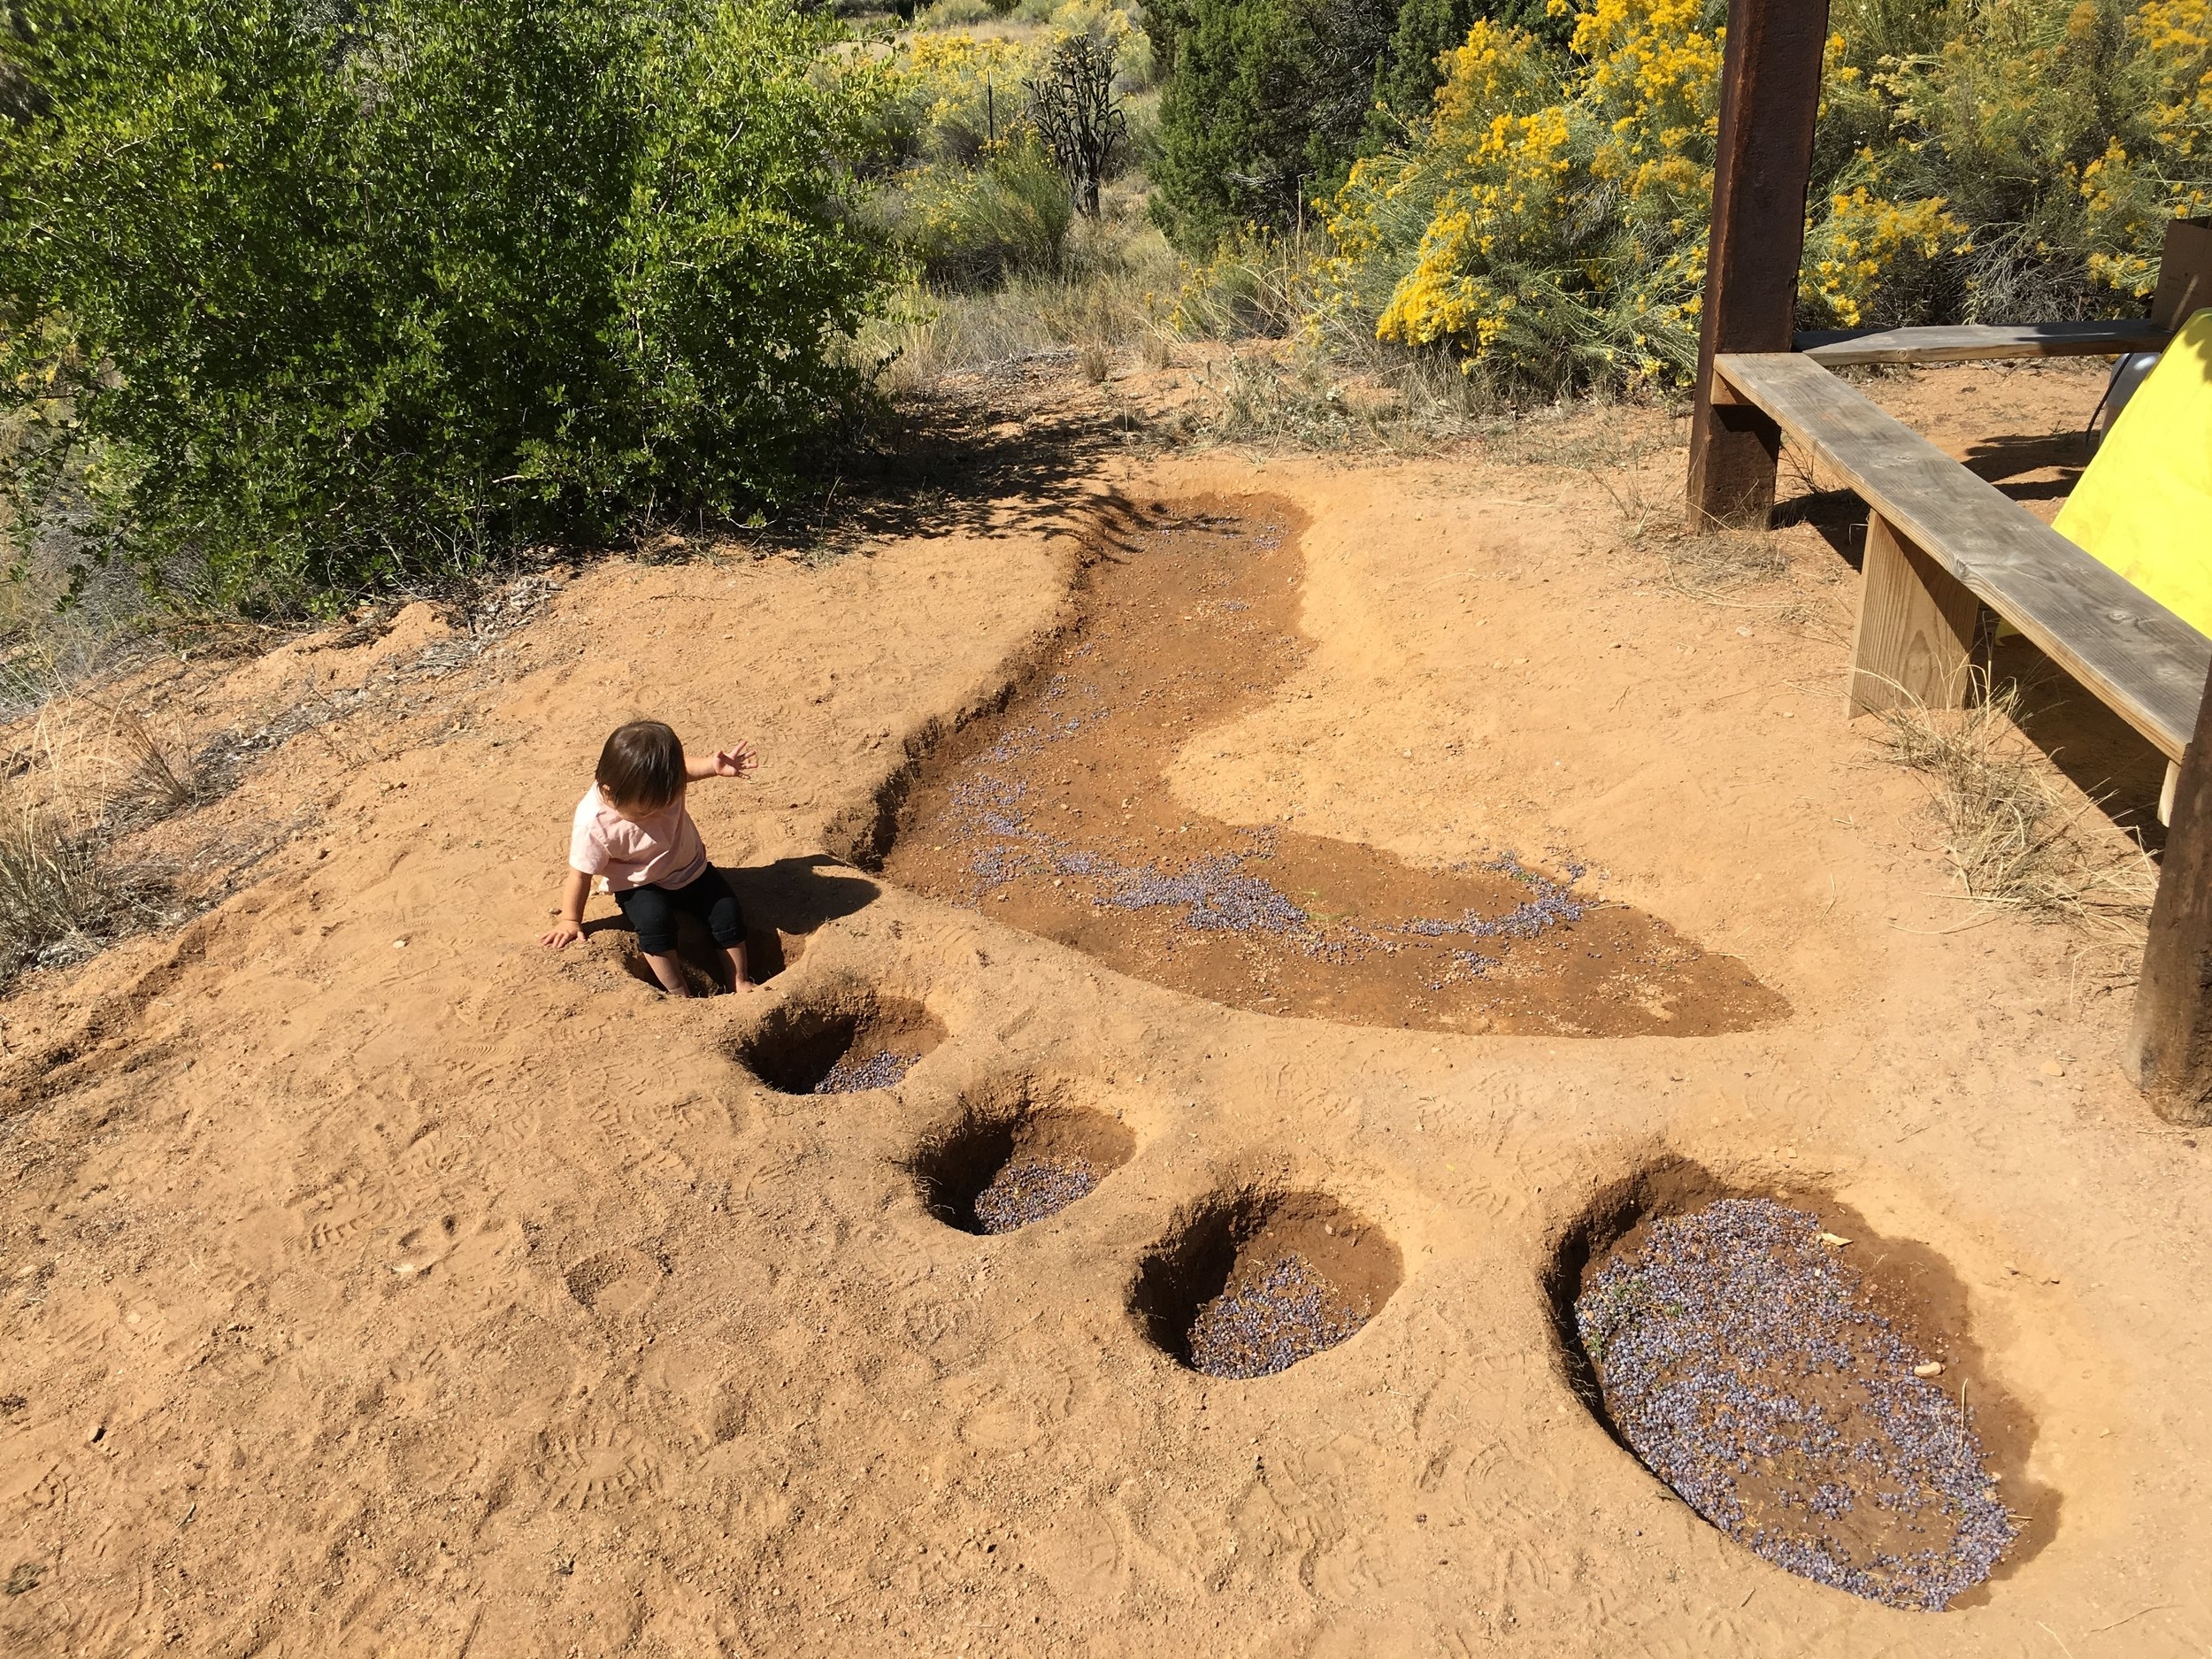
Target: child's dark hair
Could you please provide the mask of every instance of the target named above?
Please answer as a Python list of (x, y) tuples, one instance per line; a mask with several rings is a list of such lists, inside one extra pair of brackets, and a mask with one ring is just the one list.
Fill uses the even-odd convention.
[(669, 804), (682, 791), (687, 780), (684, 752), (680, 739), (668, 725), (656, 720), (634, 720), (616, 729), (604, 742), (595, 777), (604, 799), (619, 807), (653, 812)]

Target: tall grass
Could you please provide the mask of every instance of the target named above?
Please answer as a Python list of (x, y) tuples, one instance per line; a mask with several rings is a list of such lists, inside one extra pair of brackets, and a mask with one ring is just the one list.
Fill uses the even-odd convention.
[[(140, 720), (120, 733), (112, 713), (90, 703), (64, 699), (12, 733), (17, 745), (0, 787), (0, 985), (25, 969), (78, 961), (115, 939), (165, 918), (173, 895), (166, 872), (117, 855), (114, 838), (124, 824), (175, 809), (155, 793), (168, 786), (188, 791), (188, 764), (182, 771)], [(122, 750), (142, 757), (140, 769), (129, 771), (111, 791), (111, 740), (119, 737)], [(160, 776), (142, 763), (148, 752), (161, 755)]]
[(1125, 190), (1109, 196), (1101, 221), (1073, 224), (1055, 262), (1048, 268), (1013, 271), (996, 283), (966, 287), (917, 281), (902, 295), (889, 319), (862, 334), (861, 349), (887, 364), (881, 381), (894, 394), (922, 388), (943, 375), (987, 371), (1056, 351), (1079, 357), (1087, 347), (1118, 352), (1143, 346), (1165, 332), (1180, 266), (1163, 234), (1142, 216), (1139, 203)]
[(1915, 699), (1884, 712), (1883, 742), (1890, 760), (1922, 774), (1932, 784), (1931, 810), (1941, 831), (1944, 850), (1967, 898), (2043, 920), (2067, 923), (2105, 942), (2139, 942), (2158, 882), (2155, 867), (2140, 847), (2121, 848), (2093, 832), (2095, 801), (2068, 802), (2044, 763), (2022, 739), (2019, 688), (2011, 682), (1998, 684), (1977, 669), (1969, 708), (1957, 711), (1932, 710)]

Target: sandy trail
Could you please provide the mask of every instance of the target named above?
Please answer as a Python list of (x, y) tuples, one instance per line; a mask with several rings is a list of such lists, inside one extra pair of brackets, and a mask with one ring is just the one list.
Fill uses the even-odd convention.
[[(78, 1654), (1465, 1654), (2183, 1655), (2211, 1647), (2207, 1153), (2149, 1117), (2112, 1064), (2127, 999), (2084, 969), (2070, 938), (1956, 901), (1911, 780), (1840, 721), (1843, 649), (1788, 617), (1847, 615), (1850, 571), (1810, 526), (1792, 534), (1797, 589), (1701, 603), (1668, 589), (1614, 503), (1678, 488), (1680, 453), (1662, 431), (1647, 455), (1586, 471), (1483, 457), (1355, 467), (1223, 457), (1105, 469), (1096, 486), (1129, 502), (1266, 495), (1304, 516), (1299, 629), (1313, 644), (1292, 677), (1166, 768), (1174, 801), (1226, 826), (1282, 824), (1440, 870), (1512, 848), (1573, 847), (1603, 892), (1749, 965), (1787, 1018), (1702, 1038), (1459, 1035), (1256, 1014), (1144, 981), (1026, 931), (820, 858), (855, 843), (907, 756), (993, 701), (1068, 619), (1083, 503), (1008, 503), (995, 520), (807, 571), (784, 562), (602, 566), (576, 578), (531, 626), (438, 682), (435, 722), (342, 767), (286, 745), (241, 799), (315, 822), (210, 916), (22, 987), (6, 1002), (0, 1371), (0, 1628), (15, 1651)], [(1678, 1159), (1744, 1191), (1822, 1192), (1945, 1263), (1987, 1371), (2025, 1413), (2034, 1534), (1972, 1605), (1939, 1615), (1886, 1609), (1776, 1570), (1701, 1522), (1611, 1440), (1575, 1396), (1546, 1279), (1599, 1194)], [(757, 786), (701, 788), (696, 815), (784, 965), (758, 995), (668, 1002), (631, 977), (616, 929), (560, 957), (537, 949), (570, 810), (608, 726), (644, 710), (702, 742), (749, 735), (768, 762)], [(1130, 1302), (1141, 1269), (1232, 1202), (1317, 1192), (1386, 1234), (1403, 1279), (1351, 1340), (1264, 1379), (1205, 1379), (1159, 1347)], [(912, 1164), (981, 1103), (1035, 1096), (1108, 1114), (1134, 1147), (1079, 1202), (1015, 1233), (978, 1237), (933, 1215)], [(732, 1056), (780, 1021), (896, 998), (920, 1002), (947, 1034), (891, 1091), (823, 1097), (769, 1090)], [(2026, 411), (1982, 431), (2077, 423), (2097, 390), (2083, 375), (1987, 376)]]

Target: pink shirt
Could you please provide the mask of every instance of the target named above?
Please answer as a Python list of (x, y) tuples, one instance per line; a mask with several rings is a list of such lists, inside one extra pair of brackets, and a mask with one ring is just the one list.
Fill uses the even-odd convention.
[(704, 873), (709, 863), (703, 841), (680, 795), (660, 811), (633, 820), (623, 818), (607, 804), (595, 784), (581, 798), (574, 814), (570, 856), (571, 868), (588, 875), (606, 877), (611, 891), (624, 891), (647, 886), (672, 889), (687, 886)]

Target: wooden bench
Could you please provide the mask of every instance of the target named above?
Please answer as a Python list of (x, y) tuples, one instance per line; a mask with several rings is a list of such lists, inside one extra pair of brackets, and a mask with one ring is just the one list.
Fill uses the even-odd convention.
[(1852, 662), (1849, 703), (1855, 714), (1916, 700), (1932, 706), (1958, 707), (1972, 691), (1970, 668), (1985, 648), (1983, 606), (2006, 619), (2169, 758), (2161, 815), (2170, 826), (2123, 1062), (2161, 1114), (2185, 1125), (2212, 1122), (2212, 641), (1854, 390), (1809, 352), (1715, 353), (1707, 393), (1724, 419), (1730, 404), (1804, 445), (1868, 503), (1863, 595)]
[(2147, 319), (2011, 325), (1963, 325), (1797, 333), (1793, 341), (1796, 350), (1828, 366), (1978, 361), (2081, 356), (2108, 356), (2162, 349), (2171, 337), (2170, 329)]
[(1839, 380), (1809, 353), (1718, 354), (1715, 372), (1732, 396), (1754, 406), (1835, 472), (1870, 508), (1863, 593), (1849, 692), (1851, 711), (1868, 713), (1914, 700), (1933, 707), (1960, 707), (1970, 689), (1969, 669), (1983, 648), (1982, 606), (2001, 617), (2175, 763), (2188, 748), (2212, 664), (2212, 641)]
[[(1696, 391), (1691, 418), (1686, 496), (1693, 522), (1704, 527), (1767, 522), (1785, 431), (1824, 456), (1870, 503), (1866, 585), (1851, 680), (1854, 707), (1898, 684), (1942, 703), (1964, 696), (1983, 604), (2010, 619), (2179, 765), (2169, 773), (2170, 825), (2123, 1063), (2161, 1114), (2177, 1123), (2212, 1125), (2212, 683), (2202, 677), (2212, 644), (2094, 561), (1837, 380), (1828, 368), (1851, 362), (1918, 362), (2131, 350), (2135, 342), (2069, 323), (2001, 329), (1909, 329), (1800, 339), (1793, 331), (1829, 22), (1827, 0), (1728, 0)], [(2151, 317), (2163, 331), (2212, 303), (2212, 219), (2168, 222)]]

